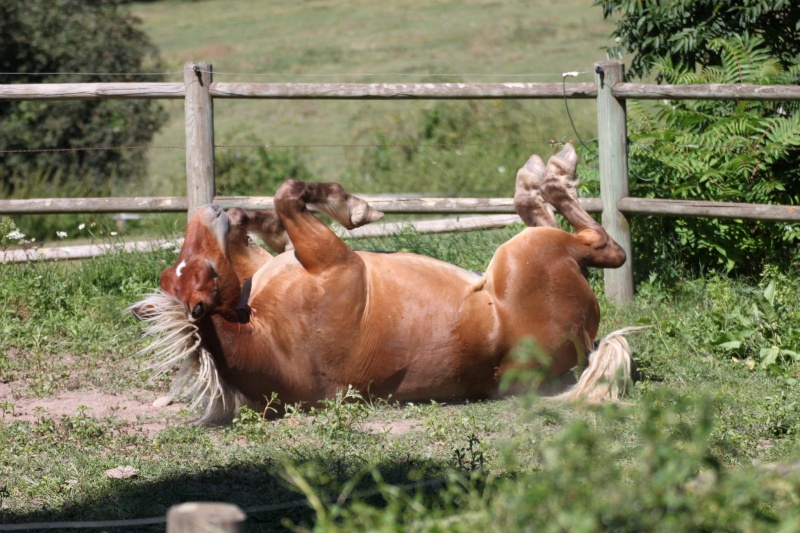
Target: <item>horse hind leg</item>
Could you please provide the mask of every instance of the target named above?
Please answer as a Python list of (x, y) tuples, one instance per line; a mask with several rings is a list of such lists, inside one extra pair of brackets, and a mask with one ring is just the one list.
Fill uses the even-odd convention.
[(549, 203), (574, 227), (578, 245), (576, 258), (581, 266), (611, 268), (616, 268), (622, 265), (626, 259), (625, 251), (609, 236), (602, 226), (593, 219), (581, 206), (577, 198), (577, 180), (576, 176), (577, 154), (571, 143), (567, 143), (561, 151), (549, 159), (540, 188), (542, 198)]
[(552, 206), (543, 199), (539, 190), (545, 175), (545, 167), (539, 155), (532, 155), (522, 168), (517, 172), (514, 200), (514, 208), (528, 227), (557, 227)]

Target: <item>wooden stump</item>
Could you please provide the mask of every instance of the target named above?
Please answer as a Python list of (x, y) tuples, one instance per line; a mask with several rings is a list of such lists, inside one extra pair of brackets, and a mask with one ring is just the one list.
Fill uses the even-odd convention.
[(199, 502), (190, 502), (172, 506), (167, 512), (167, 533), (208, 533), (212, 532), (231, 533), (238, 533), (246, 518), (245, 514), (237, 505), (225, 503)]

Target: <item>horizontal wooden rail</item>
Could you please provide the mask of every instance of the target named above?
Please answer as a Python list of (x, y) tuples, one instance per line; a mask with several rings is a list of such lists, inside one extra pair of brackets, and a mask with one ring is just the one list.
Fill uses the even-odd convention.
[(0, 100), (67, 100), (100, 99), (181, 99), (185, 97), (185, 85), (181, 83), (169, 83), (151, 82), (149, 83), (75, 83), (53, 84), (24, 84), (0, 85)]
[(0, 214), (7, 215), (32, 214), (98, 213), (147, 212), (187, 212), (188, 204), (186, 197), (106, 197), (104, 198), (74, 198), (22, 199), (0, 200)]
[(583, 99), (596, 98), (597, 90), (594, 83), (403, 83), (378, 83), (368, 84), (346, 83), (324, 83), (320, 84), (304, 83), (239, 83), (215, 82), (210, 85), (210, 94), (216, 98), (305, 99), (525, 99), (529, 98), (544, 99), (562, 98)]
[[(351, 230), (347, 230), (337, 224), (332, 228), (334, 232), (342, 238), (354, 239), (372, 237), (392, 236), (408, 229), (421, 233), (447, 233), (469, 231), (480, 229), (501, 228), (521, 221), (518, 215), (490, 215), (468, 216), (448, 219), (383, 223), (376, 223)], [(160, 240), (121, 242), (110, 244), (96, 244), (50, 247), (32, 247), (21, 249), (0, 250), (0, 262), (13, 263), (36, 261), (85, 259), (102, 255), (114, 251), (135, 252), (133, 251), (149, 252), (162, 248), (180, 249), (183, 244), (183, 238), (172, 240)]]
[[(27, 214), (102, 213), (141, 212), (185, 212), (189, 206), (186, 197), (116, 197), (114, 198), (84, 198), (0, 200), (0, 213), (12, 215)], [(359, 195), (380, 211), (391, 214), (440, 214), (482, 213), (515, 214), (512, 198), (444, 198), (394, 197)], [(273, 197), (220, 196), (214, 198), (214, 203), (224, 208), (239, 207), (247, 209), (273, 209)], [(599, 213), (602, 209), (601, 199), (588, 198), (579, 200), (588, 212)]]
[[(370, 84), (348, 83), (245, 83), (211, 82), (209, 92), (213, 98), (309, 99), (523, 99), (548, 99), (559, 98), (588, 99), (595, 98), (597, 93), (594, 83), (374, 83)], [(166, 83), (97, 83), (31, 84), (0, 85), (0, 100), (68, 100), (125, 98), (138, 99), (180, 99), (185, 97), (186, 91), (184, 82)]]
[[(800, 206), (737, 203), (625, 197), (619, 200), (617, 207), (622, 213), (629, 214), (688, 217), (737, 218), (759, 220), (788, 221), (800, 221)], [(76, 198), (52, 199), (0, 200), (0, 213), (12, 215), (25, 214), (103, 213), (186, 212), (188, 205), (186, 197), (117, 197), (113, 198)], [(456, 214), (471, 213), (494, 214), (515, 214), (512, 198), (430, 198), (360, 195), (375, 208), (388, 214)], [(273, 197), (227, 196), (217, 196), (213, 202), (224, 208), (239, 207), (247, 209), (273, 209)], [(580, 203), (588, 213), (602, 213), (602, 200), (598, 198), (579, 198)]]
[(738, 84), (659, 85), (631, 83), (618, 83), (613, 86), (612, 91), (613, 96), (619, 99), (656, 99), (723, 100), (758, 100), (779, 101), (800, 100), (800, 86), (778, 85), (764, 86), (760, 85)]
[[(309, 83), (245, 83), (213, 82), (210, 86), (210, 93), (214, 98), (308, 99), (539, 99), (569, 98), (574, 99), (592, 99), (597, 97), (596, 85), (592, 83), (383, 83), (370, 84), (342, 83), (313, 84)], [(71, 100), (94, 99), (183, 99), (187, 93), (183, 82), (85, 83), (0, 85), (0, 100)], [(742, 84), (660, 85), (633, 83), (617, 83), (612, 90), (613, 96), (620, 99), (683, 99), (706, 100), (768, 100), (779, 101), (800, 100), (800, 86), (777, 85), (769, 86)]]
[(619, 200), (617, 205), (619, 210), (627, 214), (651, 215), (679, 217), (701, 217), (796, 222), (800, 222), (800, 206), (756, 204), (722, 202), (656, 199), (627, 197)]

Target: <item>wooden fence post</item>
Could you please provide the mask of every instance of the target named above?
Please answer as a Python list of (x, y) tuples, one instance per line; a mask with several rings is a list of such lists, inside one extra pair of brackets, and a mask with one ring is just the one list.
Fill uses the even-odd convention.
[(627, 303), (633, 299), (633, 271), (630, 227), (626, 218), (618, 209), (619, 200), (628, 196), (627, 140), (626, 111), (625, 101), (616, 99), (611, 92), (611, 88), (617, 83), (624, 82), (624, 64), (619, 61), (604, 61), (595, 63), (595, 79), (597, 86), (597, 110), (600, 182), (603, 205), (602, 224), (611, 237), (625, 250), (627, 257), (625, 264), (617, 269), (605, 269), (604, 274), (605, 292), (608, 299), (617, 303)]
[(212, 65), (207, 63), (187, 63), (184, 67), (184, 82), (186, 86), (185, 101), (186, 170), (187, 174), (187, 195), (189, 216), (196, 208), (213, 202), (215, 193), (214, 153), (213, 101), (209, 90), (212, 79)]
[(229, 533), (238, 533), (246, 518), (245, 514), (237, 505), (225, 503), (201, 503), (191, 502), (171, 506), (167, 513), (166, 533), (206, 533), (210, 532)]

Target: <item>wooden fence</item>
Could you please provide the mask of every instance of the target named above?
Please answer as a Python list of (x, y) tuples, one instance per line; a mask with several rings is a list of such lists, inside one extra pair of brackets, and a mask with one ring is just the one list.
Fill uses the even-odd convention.
[[(633, 198), (628, 195), (626, 99), (709, 99), (732, 100), (800, 100), (800, 86), (711, 85), (654, 85), (626, 83), (623, 64), (617, 60), (595, 63), (595, 83), (426, 83), (422, 84), (282, 83), (230, 83), (213, 81), (212, 66), (206, 63), (190, 63), (184, 66), (184, 82), (168, 83), (18, 84), (0, 86), (0, 100), (151, 99), (183, 99), (185, 112), (187, 193), (185, 197), (148, 197), (0, 200), (0, 214), (98, 212), (189, 212), (201, 205), (213, 202), (225, 207), (271, 208), (271, 197), (215, 197), (213, 101), (219, 98), (391, 100), (410, 99), (596, 99), (597, 113), (601, 198), (581, 199), (588, 212), (601, 213), (604, 227), (631, 257), (631, 234), (626, 215), (637, 214), (688, 217), (710, 217), (800, 221), (800, 207), (788, 206)], [(388, 213), (514, 213), (512, 199), (446, 198), (391, 198), (371, 197), (374, 207)], [(622, 268), (604, 272), (606, 296), (615, 302), (629, 302), (633, 295), (633, 264), (629, 260)]]

